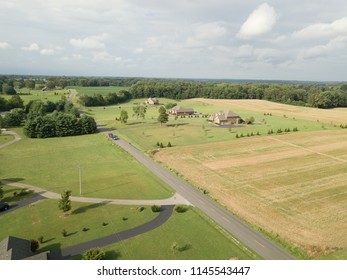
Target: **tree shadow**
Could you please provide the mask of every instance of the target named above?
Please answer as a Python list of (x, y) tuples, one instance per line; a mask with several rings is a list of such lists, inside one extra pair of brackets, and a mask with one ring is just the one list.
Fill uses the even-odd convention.
[(90, 205), (80, 207), (74, 210), (73, 210), (71, 214), (74, 214), (72, 215), (83, 213), (89, 210), (92, 210), (106, 205), (107, 203), (108, 205), (108, 201), (104, 201), (106, 202), (92, 204)]
[(105, 258), (103, 259), (110, 260), (116, 260), (120, 258), (122, 256), (120, 252), (118, 251), (112, 250), (114, 251), (106, 251), (105, 254)]
[(25, 178), (5, 178), (2, 180), (4, 181), (0, 180), (3, 184), (7, 184), (4, 182), (3, 181), (18, 182), (25, 180), (23, 179)]

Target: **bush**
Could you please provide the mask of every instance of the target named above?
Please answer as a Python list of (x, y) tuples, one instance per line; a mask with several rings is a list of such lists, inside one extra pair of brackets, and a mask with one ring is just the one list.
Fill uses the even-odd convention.
[(67, 231), (64, 229), (63, 228), (62, 232), (61, 232), (63, 237), (67, 237), (68, 235)]
[(161, 206), (157, 205), (152, 205), (151, 208), (152, 212), (160, 212), (161, 210)]
[(81, 230), (84, 232), (86, 232), (90, 229), (85, 227)]
[(145, 209), (145, 207), (143, 206), (139, 206), (141, 207), (137, 207), (137, 211), (140, 212), (144, 211)]
[(32, 252), (36, 252), (39, 247), (39, 242), (35, 240), (31, 239), (33, 240), (30, 240), (30, 248)]
[(172, 147), (172, 145), (169, 141), (167, 147)]
[(175, 211), (178, 213), (183, 213), (187, 211), (189, 209), (185, 206), (179, 205), (175, 207)]
[(104, 251), (103, 251), (99, 248), (95, 248), (85, 251), (82, 255), (82, 260), (102, 260), (105, 256), (106, 255)]
[(105, 222), (104, 223), (103, 221), (102, 226), (107, 226), (109, 224)]

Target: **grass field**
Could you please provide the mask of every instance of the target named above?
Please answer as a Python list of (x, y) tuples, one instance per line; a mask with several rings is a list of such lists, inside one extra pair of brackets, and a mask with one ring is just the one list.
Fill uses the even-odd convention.
[[(329, 124), (325, 124), (315, 121), (295, 118), (282, 115), (264, 115), (266, 112), (257, 112), (240, 108), (236, 108), (226, 105), (215, 105), (206, 103), (195, 99), (189, 100), (185, 100), (180, 102), (167, 99), (160, 99), (160, 102), (164, 104), (178, 102), (181, 106), (194, 108), (198, 112), (205, 114), (211, 114), (223, 109), (230, 109), (236, 112), (244, 119), (254, 117), (256, 122), (252, 125), (248, 125), (244, 124), (235, 126), (231, 128), (219, 127), (208, 122), (206, 118), (180, 118), (176, 119), (170, 115), (168, 124), (160, 125), (157, 121), (159, 106), (148, 106), (145, 119), (137, 119), (133, 114), (133, 107), (145, 101), (142, 99), (137, 99), (124, 104), (106, 107), (95, 107), (85, 108), (84, 112), (92, 116), (99, 122), (118, 130), (114, 131), (130, 142), (135, 146), (145, 152), (155, 149), (158, 141), (166, 145), (170, 142), (174, 146), (183, 146), (200, 144), (230, 140), (236, 139), (236, 134), (243, 134), (244, 136), (258, 133), (265, 136), (271, 128), (275, 132), (279, 129), (285, 130), (287, 127), (291, 130), (296, 127), (300, 131), (315, 131), (325, 129), (339, 129), (339, 127)], [(127, 110), (129, 117), (128, 122), (126, 125), (114, 120), (120, 116), (120, 110)]]
[(11, 135), (7, 135), (3, 133), (1, 133), (0, 136), (0, 145), (4, 144), (13, 140), (15, 138)]
[[(125, 240), (105, 248), (105, 250), (110, 250), (114, 252), (113, 259), (143, 260), (150, 259), (158, 260), (187, 259), (200, 260), (255, 259), (259, 258), (234, 240), (230, 235), (224, 232), (194, 208), (190, 208), (186, 213), (174, 213), (170, 220), (160, 227), (150, 232), (133, 238), (129, 240)], [(181, 250), (174, 250), (172, 247), (175, 242)], [(189, 230), (186, 228), (189, 224)]]
[[(101, 204), (91, 204), (72, 202), (72, 214), (68, 216), (63, 215), (58, 209), (56, 200), (44, 200), (0, 216), (0, 223), (8, 226), (0, 228), (0, 240), (10, 235), (28, 239), (37, 239), (42, 235), (45, 241), (40, 246), (39, 252), (66, 247), (112, 234), (141, 225), (153, 219), (156, 215), (147, 206), (143, 212), (137, 211), (137, 206), (124, 206)], [(107, 259), (227, 259), (232, 257), (239, 259), (253, 259), (258, 257), (236, 242), (227, 234), (223, 232), (194, 209), (190, 208), (186, 213), (174, 213), (172, 218), (162, 226), (155, 230), (134, 238), (103, 248), (106, 253)], [(180, 246), (187, 246), (186, 250), (173, 252), (171, 248), (174, 241)], [(61, 233), (64, 228), (69, 236), (63, 237)], [(191, 230), (187, 231), (187, 224), (191, 225)], [(83, 228), (89, 229), (84, 232)]]
[[(20, 95), (21, 99), (25, 102), (23, 103), (26, 104), (31, 100), (42, 100), (43, 102), (47, 101), (56, 102), (60, 100), (64, 97), (68, 98), (68, 94), (69, 92), (67, 89), (59, 90), (44, 91), (40, 90), (31, 90), (26, 88), (22, 88), (17, 90), (17, 94)], [(10, 96), (6, 96), (6, 98), (10, 98)]]
[(113, 144), (102, 134), (96, 134), (83, 136), (45, 139), (29, 139), (24, 136), (21, 141), (0, 150), (1, 164), (1, 179), (17, 180), (32, 184), (61, 194), (64, 189), (71, 189), (73, 195), (79, 195), (79, 166), (81, 167), (82, 181), (82, 196), (133, 199), (158, 199), (170, 197), (172, 193), (172, 189), (155, 176), (151, 172), (122, 150)]
[[(8, 226), (0, 228), (0, 240), (10, 235), (26, 239), (36, 239), (40, 236), (44, 236), (44, 242), (40, 247), (40, 251), (51, 250), (76, 244), (132, 228), (145, 223), (153, 219), (156, 215), (148, 208), (141, 212), (137, 211), (135, 206), (129, 206), (98, 204), (91, 204), (72, 202), (72, 214), (68, 216), (64, 216), (58, 208), (58, 200), (43, 200), (12, 212), (0, 216), (0, 223)], [(68, 233), (68, 237), (63, 237), (61, 232), (64, 228)], [(123, 221), (123, 217), (128, 218)], [(103, 227), (103, 223), (108, 224)], [(87, 231), (82, 230), (87, 227)]]
[(156, 154), (156, 159), (173, 168), (187, 178), (196, 185), (205, 189), (223, 205), (252, 224), (279, 235), (284, 240), (305, 249), (310, 256), (314, 257), (347, 247), (347, 213), (346, 209), (347, 193), (346, 189), (347, 173), (347, 130), (324, 131), (239, 139), (232, 141), (205, 144), (201, 145), (165, 149)]

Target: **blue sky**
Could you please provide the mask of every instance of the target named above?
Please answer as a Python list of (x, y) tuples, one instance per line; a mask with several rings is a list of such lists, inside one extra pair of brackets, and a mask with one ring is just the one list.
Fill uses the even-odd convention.
[(346, 81), (347, 59), (347, 0), (314, 1), (300, 0), (262, 1), (206, 0), (202, 1), (192, 0), (93, 0), (0, 0), (0, 74), (11, 74), (86, 75), (191, 78), (270, 79), (293, 80)]

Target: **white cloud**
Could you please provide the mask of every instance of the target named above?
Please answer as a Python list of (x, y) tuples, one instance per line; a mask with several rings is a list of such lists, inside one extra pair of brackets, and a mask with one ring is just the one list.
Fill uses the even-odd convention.
[(46, 55), (48, 56), (53, 55), (61, 51), (62, 49), (62, 47), (58, 46), (53, 46), (55, 47), (41, 49), (40, 52), (41, 55)]
[(39, 48), (38, 44), (34, 43), (32, 43), (28, 46), (24, 47), (22, 47), (22, 50), (27, 51), (39, 51), (40, 48)]
[(310, 25), (300, 30), (293, 33), (293, 37), (295, 38), (306, 39), (310, 40), (308, 39), (327, 37), (332, 37), (340, 35), (347, 35), (347, 17), (346, 17), (339, 19), (330, 23), (319, 23)]
[(339, 36), (329, 41), (327, 44), (323, 45), (318, 45), (307, 49), (300, 52), (299, 57), (299, 58), (304, 59), (316, 58), (326, 56), (338, 50), (344, 49), (346, 48), (347, 40), (347, 36)]
[(110, 62), (108, 61), (118, 62), (122, 60), (122, 58), (117, 56), (114, 56), (108, 53), (109, 52), (101, 51), (103, 52), (98, 52), (94, 53), (92, 61), (93, 60), (95, 62), (105, 61)]
[(223, 25), (222, 23), (216, 22), (212, 22), (208, 23), (203, 23), (197, 24), (194, 28), (194, 35), (188, 38), (186, 42), (189, 47), (196, 47), (203, 46), (210, 43), (214, 43), (225, 36), (227, 34), (227, 30)]
[(136, 48), (134, 51), (134, 53), (139, 54), (143, 53), (144, 51), (144, 49), (142, 48)]
[(11, 48), (11, 45), (9, 43), (5, 42), (0, 42), (0, 49), (6, 49)]
[(102, 34), (94, 36), (90, 36), (82, 39), (74, 39), (74, 38), (69, 41), (72, 46), (78, 49), (88, 49), (92, 50), (103, 49), (105, 48), (105, 44), (102, 42), (110, 37), (107, 33), (102, 33)]
[(248, 39), (267, 33), (272, 30), (276, 22), (278, 16), (274, 8), (270, 6), (267, 3), (263, 3), (254, 10), (243, 24), (240, 29), (237, 35), (240, 38), (244, 39)]

